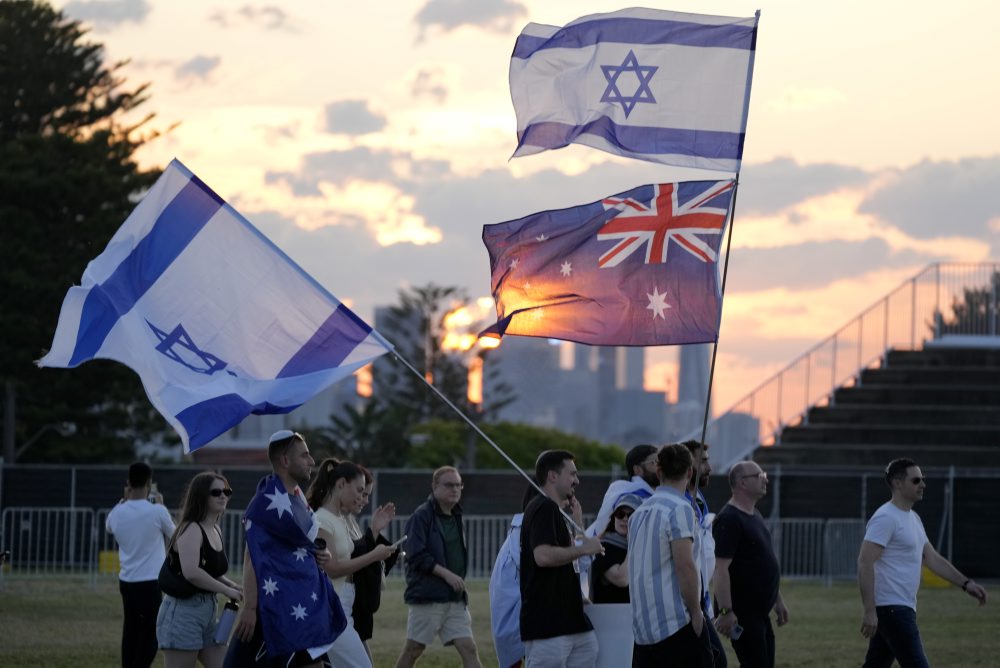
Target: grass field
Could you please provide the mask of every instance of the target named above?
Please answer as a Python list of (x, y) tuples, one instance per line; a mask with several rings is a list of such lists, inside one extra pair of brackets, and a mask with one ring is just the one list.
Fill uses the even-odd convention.
[[(52, 580), (7, 580), (0, 596), (0, 666), (111, 667), (119, 664), (121, 609), (116, 580), (102, 580), (94, 590), (83, 584)], [(845, 583), (828, 587), (814, 583), (790, 582), (783, 584), (784, 597), (791, 611), (791, 623), (776, 631), (778, 666), (860, 666), (866, 646), (858, 631), (860, 624), (860, 602), (854, 585)], [(918, 616), (925, 646), (933, 666), (997, 666), (1000, 655), (1000, 590), (992, 588), (993, 601), (984, 608), (978, 608), (972, 599), (954, 589), (924, 589), (920, 596)], [(382, 608), (376, 617), (376, 632), (372, 644), (377, 666), (393, 666), (405, 638), (406, 608), (402, 601), (402, 582), (393, 580), (384, 595)], [(497, 666), (490, 633), (486, 582), (474, 581), (469, 586), (475, 634), (484, 666)], [(418, 665), (424, 667), (459, 665), (456, 652), (451, 648), (431, 647)], [(161, 657), (154, 666), (163, 666)], [(730, 653), (731, 665), (736, 665)]]

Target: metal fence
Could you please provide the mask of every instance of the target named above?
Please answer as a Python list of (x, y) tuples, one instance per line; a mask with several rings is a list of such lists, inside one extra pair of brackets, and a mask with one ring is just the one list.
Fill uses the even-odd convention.
[[(996, 336), (1000, 330), (1000, 263), (952, 264), (931, 264), (865, 310), (829, 337), (816, 345), (710, 422), (707, 439), (712, 445), (711, 454), (715, 470), (727, 470), (735, 463), (745, 458), (759, 446), (776, 444), (783, 428), (803, 420), (811, 406), (826, 404), (838, 387), (855, 382), (863, 370), (881, 361), (889, 349), (915, 350), (927, 341), (949, 336)], [(700, 429), (688, 438), (701, 438)]]
[[(11, 578), (57, 578), (80, 579), (95, 585), (99, 579), (112, 579), (117, 576), (117, 548), (113, 536), (104, 529), (109, 509), (37, 508), (10, 507), (4, 510), (0, 519), (0, 543), (12, 551), (10, 561), (0, 572), (0, 584)], [(770, 521), (774, 544), (785, 577), (827, 580), (854, 578), (856, 560), (864, 529), (864, 520), (779, 519)], [(496, 555), (508, 532), (511, 517), (495, 515), (470, 515), (463, 518), (469, 552), (467, 575), (471, 578), (486, 578), (490, 575)], [(230, 510), (222, 517), (221, 528), (225, 546), (234, 570), (240, 571), (244, 544), (241, 522), (242, 511)], [(385, 532), (391, 541), (402, 537), (407, 518), (397, 516)], [(390, 574), (397, 578), (403, 573), (398, 567)]]

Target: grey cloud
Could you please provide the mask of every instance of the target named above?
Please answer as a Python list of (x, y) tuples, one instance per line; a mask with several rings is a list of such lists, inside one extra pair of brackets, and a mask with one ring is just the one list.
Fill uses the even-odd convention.
[(474, 26), (496, 32), (507, 32), (511, 30), (515, 20), (528, 14), (525, 6), (513, 0), (428, 0), (424, 6), (419, 10), (414, 19), (420, 29), (421, 37), (428, 28), (437, 27), (447, 32), (465, 25)]
[(218, 10), (210, 16), (209, 20), (224, 28), (236, 27), (242, 24), (251, 24), (266, 30), (292, 30), (287, 12), (275, 5), (265, 5), (259, 6), (245, 5), (239, 9), (234, 11)]
[(145, 19), (151, 8), (148, 0), (85, 0), (68, 3), (64, 8), (65, 13), (73, 17), (92, 23), (99, 29), (110, 29), (127, 22), (140, 23)]
[(290, 187), (296, 196), (319, 196), (319, 183), (326, 182), (343, 185), (353, 180), (360, 180), (376, 182), (395, 182), (392, 162), (398, 159), (408, 160), (408, 154), (397, 154), (392, 152), (377, 150), (362, 146), (346, 150), (334, 150), (307, 154), (303, 156), (299, 170), (295, 172), (284, 172), (268, 171), (265, 175), (266, 183), (284, 183)]
[(343, 100), (328, 104), (325, 109), (325, 130), (330, 133), (356, 136), (376, 132), (387, 126), (386, 116), (371, 111), (366, 100)]
[(218, 56), (210, 56), (198, 55), (178, 66), (175, 70), (175, 78), (191, 80), (193, 79), (204, 80), (218, 67), (222, 59)]
[(411, 93), (414, 98), (429, 98), (442, 105), (446, 100), (449, 92), (444, 80), (443, 70), (436, 68), (427, 68), (419, 71), (415, 77), (411, 89)]
[(1000, 253), (1000, 235), (988, 228), (988, 221), (1000, 215), (1000, 155), (986, 158), (969, 158), (953, 162), (923, 162), (902, 171), (894, 182), (871, 194), (859, 207), (862, 212), (876, 215), (910, 235), (924, 239), (949, 236), (964, 236), (991, 239), (993, 254)]
[(936, 258), (911, 251), (892, 252), (885, 240), (874, 238), (861, 241), (836, 240), (817, 242), (808, 242), (771, 248), (738, 248), (730, 254), (727, 292), (750, 292), (782, 287), (792, 290), (804, 290), (820, 288), (842, 278), (862, 275), (877, 269), (921, 265), (931, 262)]
[(762, 215), (777, 213), (787, 207), (810, 198), (832, 192), (844, 187), (862, 184), (872, 178), (866, 171), (852, 167), (828, 163), (824, 164), (800, 165), (790, 158), (778, 158), (766, 163), (745, 165), (740, 178), (740, 188), (737, 201), (737, 215), (744, 213)]

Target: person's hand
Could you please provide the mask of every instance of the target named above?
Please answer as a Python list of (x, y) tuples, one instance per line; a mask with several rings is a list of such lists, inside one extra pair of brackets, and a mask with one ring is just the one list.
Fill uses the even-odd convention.
[(242, 602), (243, 598), (243, 593), (241, 589), (234, 587), (230, 586), (226, 586), (223, 592), (223, 595), (230, 599), (238, 602)]
[(691, 621), (692, 629), (699, 638), (702, 634), (706, 620), (701, 610), (696, 610), (694, 614), (691, 615)]
[(314, 551), (314, 557), (319, 566), (322, 567), (333, 557), (327, 548), (322, 549)]
[(583, 519), (583, 514), (582, 507), (579, 501), (574, 495), (568, 498), (568, 509), (572, 518), (576, 525), (582, 529)]
[(386, 561), (400, 548), (390, 545), (378, 544), (371, 552), (376, 555), (376, 561)]
[(155, 500), (155, 503), (162, 506), (164, 502), (163, 495), (158, 491), (154, 492), (151, 492), (151, 494)]
[(774, 610), (776, 614), (776, 622), (779, 627), (788, 623), (789, 619), (789, 611), (780, 596), (775, 605)]
[(985, 589), (977, 583), (971, 580), (966, 586), (965, 590), (967, 594), (978, 600), (980, 606), (984, 606), (987, 601), (987, 594)]
[(235, 627), (234, 636), (245, 642), (250, 642), (253, 637), (256, 624), (256, 608), (251, 608), (244, 606), (239, 611)]
[(737, 625), (738, 621), (736, 614), (731, 610), (724, 615), (721, 615), (715, 619), (715, 627), (719, 634), (729, 637), (734, 627)]
[(869, 639), (874, 636), (878, 625), (876, 612), (873, 608), (872, 610), (865, 610), (863, 617), (861, 628), (861, 633), (865, 639)]
[(583, 536), (578, 538), (580, 547), (585, 555), (593, 555), (604, 554), (605, 550), (599, 538), (595, 537)]
[(391, 502), (378, 507), (373, 514), (371, 525), (373, 533), (376, 537), (387, 527), (395, 516), (395, 505)]
[(465, 588), (464, 580), (456, 574), (449, 571), (449, 572), (445, 574), (443, 578), (448, 585), (456, 592), (462, 592)]

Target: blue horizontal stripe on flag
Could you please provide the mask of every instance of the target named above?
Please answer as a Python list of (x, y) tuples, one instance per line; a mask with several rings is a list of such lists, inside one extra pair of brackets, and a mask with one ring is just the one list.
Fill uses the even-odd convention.
[(528, 58), (539, 50), (558, 48), (577, 49), (591, 47), (601, 43), (622, 43), (632, 45), (669, 45), (704, 47), (717, 47), (752, 50), (755, 45), (755, 26), (730, 24), (712, 25), (680, 21), (633, 18), (616, 18), (595, 20), (562, 28), (551, 37), (540, 37), (521, 34), (516, 41), (512, 58)]
[(745, 133), (624, 125), (616, 123), (605, 115), (584, 125), (573, 125), (555, 122), (543, 122), (530, 125), (519, 134), (519, 145), (537, 146), (546, 149), (555, 149), (567, 146), (583, 133), (601, 137), (614, 146), (631, 153), (649, 155), (681, 155), (712, 159), (740, 160), (742, 155)]
[(197, 177), (191, 174), (190, 180), (164, 209), (149, 232), (119, 265), (107, 280), (91, 289), (86, 298), (82, 309), (76, 345), (68, 366), (73, 367), (94, 357), (121, 316), (127, 314), (225, 202)]
[(306, 343), (285, 365), (278, 374), (276, 378), (283, 378), (302, 375), (318, 371), (335, 368), (370, 334), (371, 328), (341, 303)]
[(302, 405), (280, 406), (264, 402), (255, 405), (250, 403), (238, 394), (226, 394), (197, 403), (186, 408), (175, 416), (182, 424), (189, 437), (189, 450), (194, 450), (206, 444), (241, 421), (250, 414), (287, 414)]

